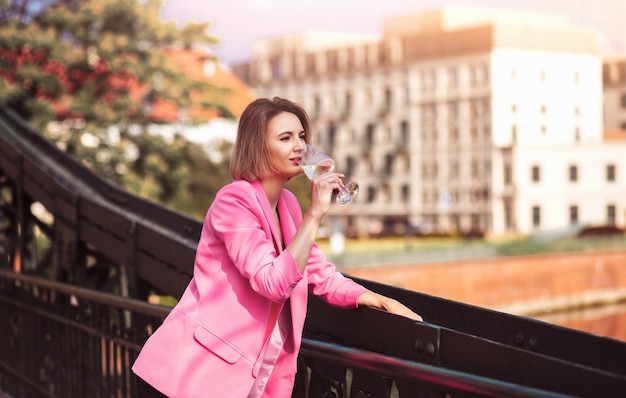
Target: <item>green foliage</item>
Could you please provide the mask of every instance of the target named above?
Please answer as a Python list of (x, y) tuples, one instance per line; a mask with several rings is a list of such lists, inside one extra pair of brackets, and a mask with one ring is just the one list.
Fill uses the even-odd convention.
[(26, 0), (14, 1), (0, 0), (0, 102), (8, 105), (59, 146), (105, 177), (131, 191), (191, 215), (202, 217), (217, 190), (229, 180), (227, 172), (228, 157), (215, 162), (209, 159), (204, 149), (178, 136), (171, 142), (147, 132), (147, 125), (172, 121), (155, 119), (152, 107), (160, 101), (170, 101), (185, 115), (190, 108), (218, 109), (225, 117), (234, 117), (224, 104), (226, 92), (202, 81), (192, 80), (175, 66), (167, 56), (166, 49), (214, 45), (219, 41), (208, 34), (209, 22), (189, 23), (180, 29), (174, 21), (160, 22), (161, 0)]
[(218, 145), (221, 156), (219, 160), (213, 160), (206, 154), (210, 149), (191, 142), (179, 135), (174, 137), (173, 142), (167, 142), (161, 137), (145, 133), (135, 139), (139, 154), (135, 162), (121, 176), (120, 184), (144, 197), (148, 197), (178, 211), (199, 219), (203, 218), (210, 203), (219, 189), (230, 181), (228, 173), (228, 165), (232, 143), (216, 140), (213, 145)]
[[(86, 0), (78, 2), (70, 0), (47, 1), (23, 0), (11, 3), (0, 15), (0, 78), (2, 90), (0, 100), (41, 130), (52, 120), (79, 117), (84, 119), (88, 128), (101, 131), (110, 125), (142, 125), (156, 121), (151, 113), (154, 102), (158, 100), (172, 101), (181, 110), (197, 105), (207, 108), (223, 109), (224, 92), (204, 82), (190, 79), (172, 64), (164, 52), (168, 48), (189, 48), (193, 45), (207, 46), (217, 43), (217, 39), (207, 34), (209, 22), (191, 23), (179, 29), (173, 21), (165, 23), (159, 20), (160, 0), (135, 1), (129, 0)], [(192, 90), (203, 95), (190, 96)]]
[(303, 175), (294, 178), (287, 183), (286, 188), (295, 194), (301, 207), (304, 213), (308, 208), (310, 200), (310, 180)]

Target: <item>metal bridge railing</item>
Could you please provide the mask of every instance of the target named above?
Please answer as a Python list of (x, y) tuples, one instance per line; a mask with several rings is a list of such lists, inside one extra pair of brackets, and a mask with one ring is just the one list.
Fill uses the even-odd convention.
[[(333, 309), (313, 299), (299, 359), (299, 370), (293, 397), (388, 398), (419, 397), (534, 397), (606, 396), (626, 388), (626, 380), (621, 376), (517, 349), (424, 323), (415, 322), (374, 310), (365, 309), (350, 311)], [(0, 389), (14, 398), (47, 397), (53, 398), (92, 397), (131, 398), (135, 396), (131, 366), (144, 341), (170, 311), (167, 307), (0, 269)], [(476, 357), (472, 344), (482, 340), (483, 359)], [(518, 372), (519, 364), (503, 366), (507, 359), (534, 367)], [(459, 360), (477, 370), (469, 373), (458, 365)], [(570, 387), (558, 387), (567, 379), (571, 379)], [(503, 368), (508, 368), (506, 377), (497, 377)], [(551, 371), (544, 377), (532, 376), (546, 371)], [(475, 366), (484, 361), (485, 367)], [(462, 358), (466, 354), (475, 358)]]
[(131, 366), (151, 328), (156, 327), (168, 312), (167, 308), (135, 300), (30, 276), (0, 270), (0, 345), (0, 388), (14, 398), (45, 397), (69, 398), (74, 397), (133, 397)]

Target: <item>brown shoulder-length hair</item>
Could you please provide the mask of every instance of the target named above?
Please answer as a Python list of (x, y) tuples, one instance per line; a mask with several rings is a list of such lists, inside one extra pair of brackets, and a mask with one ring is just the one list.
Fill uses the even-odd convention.
[(274, 117), (283, 112), (293, 113), (301, 121), (305, 134), (305, 141), (309, 143), (309, 118), (305, 110), (298, 104), (286, 99), (276, 97), (272, 99), (264, 98), (257, 99), (249, 104), (240, 117), (236, 138), (230, 164), (230, 174), (233, 179), (240, 180), (254, 181), (273, 172), (270, 160), (267, 131), (270, 122)]

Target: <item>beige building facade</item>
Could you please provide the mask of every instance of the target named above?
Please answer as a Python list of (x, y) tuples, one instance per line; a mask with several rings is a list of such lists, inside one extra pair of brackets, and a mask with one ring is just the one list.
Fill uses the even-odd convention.
[(605, 130), (609, 131), (626, 132), (626, 54), (620, 55), (605, 56), (603, 63), (604, 121)]
[(528, 234), (541, 230), (565, 228), (573, 224), (626, 224), (626, 140), (606, 141), (603, 137), (603, 99), (602, 62), (597, 50), (595, 32), (574, 26), (561, 17), (451, 6), (437, 11), (386, 19), (381, 37), (304, 33), (256, 42), (249, 62), (234, 69), (260, 96), (282, 96), (296, 101), (305, 107), (312, 118), (313, 142), (333, 156), (339, 170), (360, 184), (359, 198), (349, 207), (334, 206), (330, 211), (350, 235), (400, 234), (410, 231), (453, 233)]

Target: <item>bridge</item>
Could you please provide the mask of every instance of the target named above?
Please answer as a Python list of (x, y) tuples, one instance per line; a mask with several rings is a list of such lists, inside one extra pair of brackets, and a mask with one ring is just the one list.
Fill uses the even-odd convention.
[[(145, 340), (171, 309), (147, 301), (150, 294), (180, 296), (190, 278), (201, 222), (131, 194), (106, 181), (57, 148), (7, 108), (0, 106), (0, 396), (65, 398), (80, 397), (135, 397), (130, 367)], [(428, 397), (593, 397), (626, 395), (626, 343), (546, 323), (364, 280), (356, 280), (371, 289), (398, 299), (422, 315), (427, 322), (415, 322), (374, 309), (338, 310), (311, 296), (293, 397), (387, 398)]]

